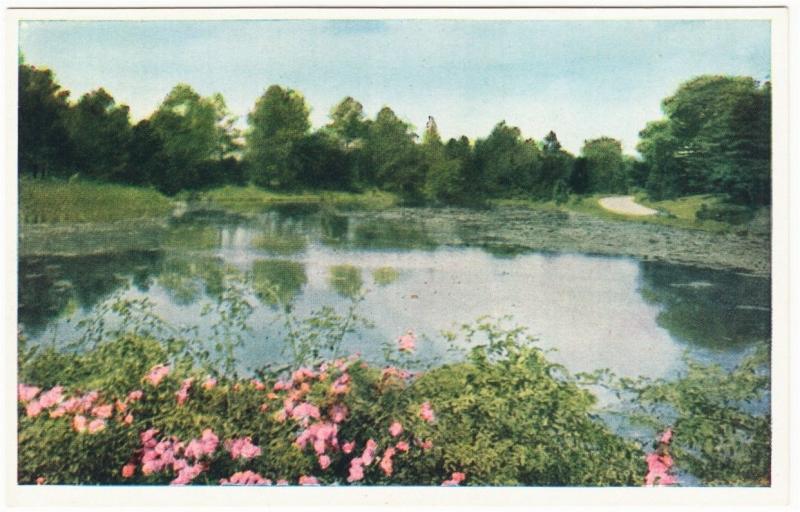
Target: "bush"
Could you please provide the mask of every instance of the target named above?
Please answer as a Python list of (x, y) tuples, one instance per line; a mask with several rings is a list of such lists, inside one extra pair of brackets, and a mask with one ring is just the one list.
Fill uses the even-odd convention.
[(703, 203), (695, 215), (697, 220), (713, 220), (733, 224), (742, 224), (748, 222), (753, 219), (754, 215), (753, 209), (749, 207), (740, 205), (722, 203), (718, 203), (710, 206), (705, 203)]

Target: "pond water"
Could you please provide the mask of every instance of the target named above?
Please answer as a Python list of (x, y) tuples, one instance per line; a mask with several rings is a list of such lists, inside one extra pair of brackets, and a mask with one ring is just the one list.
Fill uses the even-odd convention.
[[(125, 248), (109, 247), (107, 252), (92, 255), (24, 254), (19, 261), (19, 322), (25, 335), (35, 343), (62, 343), (78, 336), (76, 324), (114, 294), (132, 298), (146, 297), (154, 303), (156, 313), (174, 324), (199, 325), (201, 337), (210, 337), (209, 317), (201, 315), (204, 305), (215, 302), (225, 288), (225, 275), (233, 268), (249, 276), (253, 288), (247, 298), (255, 306), (245, 344), (238, 353), (242, 367), (249, 368), (287, 359), (282, 340), (282, 323), (276, 320), (287, 306), (300, 318), (326, 305), (345, 311), (355, 296), (365, 294), (357, 313), (373, 322), (346, 337), (341, 350), (380, 360), (384, 344), (410, 329), (421, 335), (419, 354), (432, 361), (444, 361), (451, 355), (439, 333), (484, 316), (512, 315), (511, 324), (524, 325), (545, 347), (556, 349), (550, 357), (574, 372), (608, 368), (620, 375), (665, 377), (683, 367), (682, 354), (731, 366), (757, 344), (770, 342), (770, 280), (729, 272), (617, 257), (551, 252), (526, 252), (503, 246), (457, 243), (460, 228), (436, 230), (408, 215), (389, 217), (363, 212), (333, 213), (313, 208), (286, 207), (245, 216), (208, 211), (191, 212), (171, 221), (156, 234), (141, 236), (132, 228)], [(269, 284), (278, 285), (277, 296), (265, 293)]]

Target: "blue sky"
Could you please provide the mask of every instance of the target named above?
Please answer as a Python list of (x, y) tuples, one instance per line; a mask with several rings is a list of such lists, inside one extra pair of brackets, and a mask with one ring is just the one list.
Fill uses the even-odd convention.
[(348, 94), (360, 100), (371, 117), (385, 104), (421, 130), (429, 114), (435, 117), (442, 136), (484, 137), (500, 119), (520, 127), (525, 136), (540, 139), (552, 128), (567, 149), (577, 153), (585, 139), (606, 135), (621, 139), (626, 152), (633, 154), (638, 132), (648, 120), (660, 118), (660, 100), (673, 92), (680, 83), (699, 74), (735, 74), (767, 80), (770, 70), (770, 27), (768, 21), (469, 21), (423, 20), (366, 21), (287, 20), (273, 21), (21, 21), (20, 46), (27, 63), (54, 69), (58, 80), (75, 98), (102, 85), (120, 102), (130, 105), (133, 119), (148, 117), (175, 84), (186, 81), (202, 94), (222, 93), (232, 113), (241, 116), (241, 127), (258, 97), (271, 84), (276, 83), (302, 91), (311, 107), (314, 126), (326, 124), (331, 107)]

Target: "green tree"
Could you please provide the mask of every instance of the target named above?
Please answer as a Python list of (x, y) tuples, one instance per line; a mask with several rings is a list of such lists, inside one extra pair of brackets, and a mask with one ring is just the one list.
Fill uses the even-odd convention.
[(250, 179), (256, 184), (263, 187), (290, 187), (297, 184), (297, 168), (289, 164), (293, 146), (303, 139), (310, 128), (309, 109), (303, 97), (299, 92), (276, 85), (271, 85), (257, 101), (253, 110), (248, 117), (249, 130), (246, 136), (246, 150), (245, 157), (249, 172)]
[(295, 179), (296, 183), (309, 188), (338, 189), (349, 189), (352, 185), (353, 161), (354, 159), (350, 153), (340, 145), (335, 135), (327, 130), (321, 130), (305, 136), (292, 144), (288, 165), (295, 171)]
[(68, 132), (75, 151), (74, 160), (76, 167), (82, 174), (106, 181), (117, 181), (122, 179), (126, 169), (127, 151), (131, 140), (132, 132), (129, 117), (129, 108), (125, 105), (117, 104), (112, 96), (102, 88), (83, 95), (70, 111), (67, 120)]
[(533, 176), (538, 170), (540, 152), (536, 145), (523, 142), (520, 129), (508, 125), (502, 120), (494, 128), (487, 138), (476, 141), (474, 152), (476, 164), (479, 168), (484, 188), (489, 196), (529, 195), (533, 181)]
[(586, 140), (581, 150), (581, 154), (586, 160), (589, 190), (593, 192), (610, 193), (623, 193), (627, 191), (627, 180), (621, 142), (610, 137), (601, 137), (596, 139)]
[(425, 171), (420, 151), (415, 143), (416, 135), (409, 124), (399, 119), (389, 107), (383, 107), (370, 125), (361, 154), (360, 173), (359, 180), (362, 184), (377, 186), (399, 194), (407, 201), (416, 201), (420, 199), (425, 179)]
[(18, 160), (20, 173), (41, 177), (51, 175), (68, 175), (71, 171), (72, 150), (65, 123), (69, 107), (68, 99), (69, 91), (63, 90), (55, 80), (53, 72), (48, 69), (39, 69), (33, 66), (20, 64), (19, 68), (18, 97), (19, 106), (18, 115)]
[(200, 170), (208, 172), (208, 162), (220, 162), (233, 153), (237, 148), (235, 141), (237, 134), (233, 126), (235, 120), (228, 111), (221, 95), (217, 94), (210, 97), (202, 97), (188, 85), (180, 84), (174, 87), (150, 119), (151, 126), (161, 139), (165, 158), (165, 172), (155, 178), (156, 184), (160, 189), (168, 193), (174, 193), (182, 189), (197, 188), (211, 184), (212, 180)]
[(345, 148), (350, 149), (355, 142), (365, 137), (367, 130), (367, 124), (364, 113), (362, 104), (348, 96), (332, 109), (330, 114), (331, 122), (327, 126), (333, 133), (341, 139)]
[(566, 201), (568, 183), (573, 166), (574, 157), (563, 149), (554, 132), (550, 131), (543, 140), (538, 171), (534, 176), (532, 187), (533, 196), (544, 199), (555, 199), (560, 202)]

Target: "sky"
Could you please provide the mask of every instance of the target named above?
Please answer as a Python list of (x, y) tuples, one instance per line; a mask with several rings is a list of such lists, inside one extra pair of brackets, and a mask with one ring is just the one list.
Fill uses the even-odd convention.
[(329, 110), (348, 94), (361, 102), (370, 118), (386, 104), (421, 133), (429, 115), (434, 116), (442, 137), (485, 137), (501, 119), (522, 129), (523, 136), (540, 139), (552, 129), (566, 149), (577, 154), (585, 140), (607, 135), (622, 140), (625, 153), (634, 154), (639, 131), (651, 120), (661, 118), (660, 102), (688, 79), (701, 74), (748, 75), (762, 82), (770, 77), (770, 21), (727, 20), (683, 21), (647, 21), (313, 20), (228, 20), (224, 21), (21, 21), (19, 43), (26, 63), (54, 70), (58, 82), (77, 100), (83, 94), (102, 86), (120, 102), (130, 106), (133, 121), (148, 117), (176, 83), (188, 83), (203, 96), (221, 92), (231, 112), (240, 117), (239, 126), (245, 127), (247, 114), (268, 86), (276, 83), (302, 92), (310, 106), (312, 123), (316, 128), (329, 122)]

